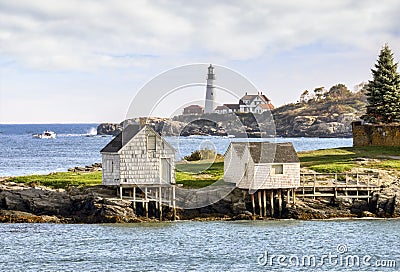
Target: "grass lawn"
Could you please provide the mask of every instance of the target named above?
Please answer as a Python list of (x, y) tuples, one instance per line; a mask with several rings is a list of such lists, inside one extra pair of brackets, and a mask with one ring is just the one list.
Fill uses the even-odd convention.
[[(391, 169), (400, 171), (400, 147), (350, 147), (346, 148), (325, 149), (313, 151), (301, 152), (298, 154), (301, 162), (301, 166), (323, 173), (339, 173), (349, 171), (353, 168), (359, 166), (354, 159), (361, 158), (377, 159), (380, 161), (365, 161), (365, 167), (389, 170)], [(193, 162), (178, 162), (176, 165), (176, 182), (186, 188), (199, 188), (211, 185), (217, 181), (222, 181), (223, 175), (223, 159), (218, 159), (214, 163), (201, 161)], [(70, 172), (61, 172), (44, 175), (34, 175), (8, 178), (7, 181), (32, 185), (41, 185), (53, 188), (66, 188), (69, 186), (89, 186), (102, 184), (102, 171), (97, 172), (80, 173)]]
[(46, 175), (34, 175), (13, 177), (6, 180), (17, 183), (24, 183), (30, 185), (39, 185), (46, 186), (52, 188), (66, 188), (70, 186), (88, 186), (97, 185), (101, 184), (102, 180), (102, 174), (101, 170), (96, 172), (79, 173), (73, 172), (59, 172), (53, 173)]
[(179, 184), (183, 184), (183, 187), (188, 188), (199, 188), (208, 186), (219, 180), (222, 180), (223, 176), (224, 167), (222, 159), (217, 159), (214, 163), (201, 161), (193, 162), (178, 162), (176, 165), (176, 182)]
[(400, 170), (400, 147), (350, 147), (346, 148), (325, 149), (313, 151), (301, 152), (298, 154), (301, 162), (301, 166), (318, 172), (327, 173), (337, 173), (349, 171), (353, 168), (359, 166), (354, 159), (361, 158), (376, 159), (380, 161), (366, 161), (364, 166), (372, 168)]
[[(96, 172), (81, 173), (69, 172), (59, 172), (46, 175), (32, 175), (7, 178), (7, 181), (18, 183), (24, 183), (30, 185), (40, 185), (52, 188), (66, 188), (70, 186), (85, 186), (100, 185), (102, 181), (102, 171)], [(200, 188), (208, 186), (223, 178), (223, 161), (220, 159), (213, 163), (207, 163), (201, 162), (177, 163), (176, 170), (176, 182), (186, 188)]]

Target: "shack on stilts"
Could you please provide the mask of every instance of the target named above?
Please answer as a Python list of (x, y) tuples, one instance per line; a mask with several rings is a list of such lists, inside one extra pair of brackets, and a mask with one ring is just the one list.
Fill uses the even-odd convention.
[(296, 190), (300, 185), (300, 161), (294, 148), (291, 143), (273, 143), (272, 142), (231, 142), (224, 156), (224, 181), (233, 183), (245, 192), (250, 194), (253, 215), (258, 214), (262, 217), (267, 217), (268, 215), (272, 217), (281, 216), (284, 199), (286, 203), (296, 203)]
[(100, 151), (102, 155), (103, 170), (102, 185), (115, 186), (120, 199), (124, 199), (132, 201), (132, 205), (137, 214), (141, 212), (143, 216), (157, 216), (161, 221), (163, 217), (163, 207), (172, 207), (173, 211), (173, 219), (176, 219), (175, 194), (175, 158), (176, 150), (148, 125), (143, 124), (130, 124), (125, 127), (123, 131), (118, 135)]

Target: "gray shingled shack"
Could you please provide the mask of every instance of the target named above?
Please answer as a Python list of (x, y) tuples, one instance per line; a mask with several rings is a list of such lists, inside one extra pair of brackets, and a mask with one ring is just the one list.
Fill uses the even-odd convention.
[(153, 129), (146, 125), (130, 124), (118, 135), (101, 150), (103, 170), (102, 184), (109, 186), (118, 186), (120, 198), (126, 197), (132, 200), (135, 207), (137, 202), (141, 202), (147, 216), (148, 212), (148, 203), (154, 201), (159, 208), (161, 214), (163, 203), (168, 202), (173, 206), (175, 205), (175, 156), (176, 150), (157, 133)]
[[(292, 143), (252, 142), (231, 142), (224, 156), (224, 181), (233, 183), (239, 188), (243, 190), (248, 190), (252, 199), (253, 211), (255, 211), (255, 195), (258, 199), (260, 214), (266, 216), (266, 207), (268, 201), (271, 207), (271, 214), (274, 214), (274, 201), (278, 201), (279, 212), (281, 212), (283, 199), (282, 192), (287, 194), (287, 203), (291, 199), (295, 203), (295, 189), (300, 186), (300, 162)], [(269, 194), (269, 199), (266, 198)]]

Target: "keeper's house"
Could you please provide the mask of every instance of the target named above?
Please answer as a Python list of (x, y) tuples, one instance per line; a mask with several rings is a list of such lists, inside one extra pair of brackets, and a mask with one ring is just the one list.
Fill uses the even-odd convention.
[(102, 155), (103, 170), (102, 185), (114, 185), (122, 187), (139, 186), (175, 184), (175, 149), (169, 144), (157, 133), (153, 129), (146, 125), (142, 126), (138, 124), (131, 124), (126, 127), (123, 132), (118, 135), (100, 151)]
[(250, 190), (291, 189), (296, 188), (300, 186), (300, 162), (292, 143), (249, 142), (231, 142), (224, 156), (224, 181), (227, 182), (235, 183), (237, 188)]

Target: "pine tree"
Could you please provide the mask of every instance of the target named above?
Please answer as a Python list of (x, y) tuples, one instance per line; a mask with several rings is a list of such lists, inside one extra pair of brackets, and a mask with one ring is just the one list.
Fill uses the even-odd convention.
[(368, 99), (367, 113), (363, 117), (364, 120), (374, 123), (382, 122), (387, 123), (396, 122), (400, 121), (400, 76), (397, 70), (397, 63), (394, 63), (393, 54), (387, 44), (381, 49), (376, 65), (375, 63), (375, 69), (371, 69), (374, 80), (370, 80), (367, 86), (367, 101)]

